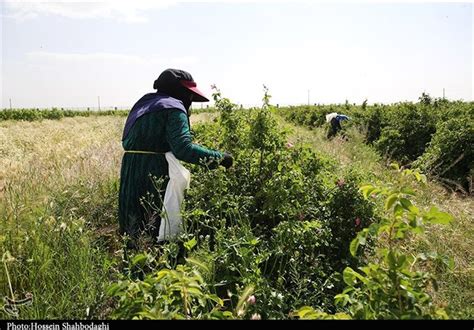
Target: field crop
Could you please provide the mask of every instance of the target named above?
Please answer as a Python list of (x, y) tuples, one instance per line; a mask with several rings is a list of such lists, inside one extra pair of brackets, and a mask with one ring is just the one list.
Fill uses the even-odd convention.
[[(355, 125), (346, 132), (347, 139), (327, 140), (321, 115), (339, 108), (278, 109), (271, 106), (267, 90), (261, 108), (238, 111), (238, 107), (215, 90), (216, 112), (191, 116), (195, 141), (209, 147), (232, 152), (236, 164), (229, 171), (222, 168), (211, 171), (202, 166), (185, 165), (192, 172), (192, 181), (183, 206), (184, 232), (174, 241), (156, 246), (149, 237), (143, 236), (138, 251), (126, 250), (126, 238), (118, 236), (117, 205), (120, 162), (122, 153), (120, 138), (125, 118), (121, 116), (78, 117), (26, 122), (0, 121), (0, 217), (0, 245), (2, 253), (0, 293), (4, 297), (1, 318), (40, 319), (108, 318), (129, 319), (289, 319), (342, 318), (363, 319), (474, 318), (472, 201), (470, 197), (453, 194), (426, 178), (419, 170), (388, 166), (368, 142), (368, 132)], [(347, 104), (342, 105), (362, 126), (380, 119)], [(312, 131), (289, 124), (287, 120), (312, 127)], [(25, 298), (29, 303), (15, 305), (8, 302)], [(310, 125), (298, 118), (312, 116)], [(452, 106), (464, 114), (462, 105)], [(444, 130), (440, 125), (432, 134)]]

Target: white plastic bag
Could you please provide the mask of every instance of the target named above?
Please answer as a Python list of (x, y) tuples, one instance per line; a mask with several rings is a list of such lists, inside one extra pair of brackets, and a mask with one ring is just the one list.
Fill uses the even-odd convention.
[(325, 116), (326, 118), (326, 122), (329, 123), (333, 118), (337, 117), (338, 114), (336, 113), (330, 113)]
[(184, 198), (184, 191), (189, 188), (190, 182), (190, 171), (184, 168), (172, 152), (167, 152), (165, 156), (168, 163), (170, 180), (169, 181), (166, 188), (163, 204), (163, 215), (160, 226), (159, 231), (158, 241), (162, 241), (171, 239), (181, 232), (182, 228), (182, 218), (180, 212), (180, 208)]

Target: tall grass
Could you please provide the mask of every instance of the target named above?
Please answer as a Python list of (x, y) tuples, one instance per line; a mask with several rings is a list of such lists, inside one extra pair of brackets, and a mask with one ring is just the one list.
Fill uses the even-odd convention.
[[(0, 272), (0, 294), (15, 300), (23, 299), (27, 294), (33, 294), (33, 304), (19, 307), (19, 317), (36, 319), (49, 318), (79, 318), (98, 317), (104, 307), (103, 291), (110, 277), (113, 261), (97, 234), (97, 230), (103, 230), (107, 225), (114, 226), (118, 169), (121, 151), (119, 138), (124, 118), (114, 117), (98, 117), (94, 118), (69, 118), (59, 121), (54, 121), (11, 123), (5, 122), (0, 125), (0, 152), (2, 156), (0, 163), (0, 244), (3, 262)], [(1, 318), (16, 318), (1, 308)]]
[[(109, 302), (105, 296), (105, 289), (118, 272), (122, 255), (120, 238), (117, 234), (116, 216), (120, 165), (122, 153), (121, 136), (125, 118), (115, 116), (103, 117), (79, 117), (28, 122), (0, 121), (0, 252), (3, 257), (0, 269), (0, 296), (19, 301), (32, 293), (33, 304), (19, 306), (18, 316), (8, 313), (0, 301), (0, 318), (43, 319), (103, 318), (110, 314)], [(199, 114), (191, 117), (193, 122), (212, 119), (213, 115)]]

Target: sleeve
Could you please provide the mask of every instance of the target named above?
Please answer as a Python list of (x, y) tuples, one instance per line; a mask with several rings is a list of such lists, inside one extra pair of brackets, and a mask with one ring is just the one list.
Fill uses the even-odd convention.
[(187, 115), (183, 112), (179, 110), (171, 110), (168, 115), (166, 126), (166, 138), (170, 146), (171, 150), (177, 159), (190, 163), (203, 165), (203, 161), (209, 168), (213, 168), (217, 167), (223, 155), (221, 152), (203, 147), (192, 143), (192, 138), (190, 132)]

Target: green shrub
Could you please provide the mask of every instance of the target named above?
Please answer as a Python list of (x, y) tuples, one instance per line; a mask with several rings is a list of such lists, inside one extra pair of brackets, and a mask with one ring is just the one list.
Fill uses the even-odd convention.
[[(160, 269), (149, 274), (142, 280), (124, 279), (110, 286), (107, 293), (111, 296), (118, 298), (117, 306), (113, 313), (113, 317), (119, 319), (203, 319), (226, 318), (232, 317), (232, 312), (222, 313), (223, 300), (211, 293), (202, 272), (209, 272), (209, 268), (198, 260), (188, 259), (186, 264), (177, 266), (176, 269), (160, 268), (156, 264), (154, 267)], [(145, 254), (138, 254), (131, 261), (132, 266), (142, 263), (153, 257)]]
[[(324, 115), (331, 112), (344, 113), (352, 118), (350, 125), (355, 125), (365, 136), (366, 143), (374, 146), (382, 156), (395, 160), (404, 165), (410, 165), (414, 162), (427, 173), (438, 178), (447, 185), (462, 190), (469, 190), (472, 183), (472, 157), (467, 146), (472, 145), (472, 119), (474, 115), (474, 103), (433, 98), (427, 94), (423, 93), (418, 103), (404, 102), (387, 105), (376, 104), (368, 106), (366, 100), (360, 107), (347, 104), (308, 106), (280, 108), (277, 113), (283, 116), (286, 120), (311, 129), (325, 125)], [(439, 128), (441, 133), (436, 134)], [(436, 136), (435, 142), (431, 140)]]
[(85, 117), (89, 117), (90, 115), (101, 116), (127, 116), (129, 112), (128, 110), (118, 110), (96, 111), (93, 112), (89, 111), (81, 111), (64, 109), (52, 108), (51, 110), (47, 109), (8, 109), (0, 110), (0, 121), (12, 120), (19, 121), (36, 121), (44, 119), (58, 120), (64, 117), (74, 117), (78, 116)]
[(447, 313), (434, 305), (430, 292), (437, 289), (436, 278), (425, 269), (427, 263), (432, 262), (444, 264), (447, 269), (452, 267), (452, 260), (434, 253), (427, 253), (415, 255), (408, 254), (403, 248), (402, 242), (409, 240), (412, 236), (422, 234), (427, 224), (449, 224), (453, 218), (448, 214), (440, 211), (434, 207), (427, 211), (422, 210), (415, 206), (411, 200), (415, 193), (409, 187), (408, 183), (414, 178), (420, 182), (426, 182), (426, 177), (417, 171), (409, 170), (404, 170), (399, 177), (399, 183), (385, 186), (364, 185), (360, 189), (365, 198), (376, 199), (383, 198), (385, 205), (385, 215), (380, 222), (374, 222), (368, 228), (364, 228), (350, 244), (351, 255), (356, 256), (360, 247), (375, 243), (375, 250), (370, 262), (358, 268), (346, 267), (343, 272), (343, 279), (346, 286), (342, 293), (335, 296), (335, 303), (345, 312), (333, 315), (307, 306), (301, 308), (294, 313), (297, 317), (325, 319), (331, 318), (378, 319), (448, 319)]
[(382, 129), (380, 137), (375, 144), (375, 147), (383, 154), (404, 164), (410, 163), (423, 154), (427, 146), (436, 130), (435, 121), (435, 117), (431, 108), (424, 105), (401, 104), (391, 109), (389, 113), (386, 126)]
[(425, 153), (418, 159), (414, 165), (419, 167), (425, 172), (450, 186), (460, 186), (461, 190), (467, 190), (472, 189), (471, 185), (473, 174), (474, 151), (473, 147), (474, 143), (474, 122), (467, 116), (448, 119), (450, 120), (439, 123), (437, 131)]
[(333, 259), (332, 263), (335, 269), (340, 272), (348, 265), (357, 266), (358, 260), (354, 258), (350, 255), (349, 248), (350, 243), (356, 236), (358, 232), (374, 223), (378, 221), (378, 217), (375, 214), (374, 202), (364, 199), (359, 190), (360, 181), (355, 175), (350, 173), (346, 178), (337, 179), (336, 186), (331, 192), (329, 201), (327, 203), (327, 210), (326, 221), (331, 233), (331, 244), (327, 252)]
[[(358, 245), (367, 245), (367, 254), (375, 249), (371, 244), (377, 237), (359, 236), (380, 221), (374, 210), (374, 202), (365, 199), (358, 188), (361, 178), (350, 170), (345, 178), (334, 183), (333, 161), (303, 146), (288, 144), (285, 132), (281, 132), (274, 117), (275, 110), (269, 104), (269, 96), (266, 89), (262, 109), (236, 111), (236, 107), (216, 89), (215, 98), (220, 116), (213, 124), (194, 127), (195, 139), (206, 146), (232, 151), (235, 161), (233, 168), (209, 171), (204, 167), (193, 166), (193, 183), (187, 194), (183, 216), (185, 220), (185, 230), (176, 240), (163, 245), (163, 261), (147, 268), (140, 279), (126, 277), (111, 289), (120, 304), (115, 317), (160, 318), (224, 318), (228, 317), (278, 319), (291, 317), (294, 307), (308, 305), (318, 306), (321, 314), (328, 317), (342, 307), (335, 304), (334, 295), (342, 290), (344, 285), (342, 271), (349, 266), (355, 268), (364, 263), (364, 256), (354, 254), (354, 237), (365, 237), (356, 241)], [(194, 282), (197, 296), (186, 300), (185, 289)], [(248, 302), (241, 302), (248, 288), (252, 288), (253, 296)], [(190, 260), (200, 260), (207, 270), (195, 266)], [(354, 296), (353, 301), (368, 304), (363, 298)], [(423, 282), (416, 288), (423, 292), (426, 288)], [(359, 318), (359, 314), (349, 310), (348, 315)], [(385, 309), (381, 309), (376, 315), (385, 315)], [(175, 262), (166, 261), (171, 254)], [(355, 111), (348, 104), (349, 111)]]

